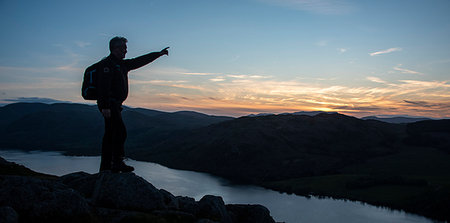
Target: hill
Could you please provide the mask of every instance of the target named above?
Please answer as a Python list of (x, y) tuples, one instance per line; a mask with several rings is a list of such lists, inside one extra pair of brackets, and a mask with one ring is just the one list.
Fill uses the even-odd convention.
[(375, 157), (395, 153), (396, 149), (395, 145), (399, 143), (399, 136), (405, 132), (403, 126), (375, 121), (366, 121), (344, 115), (322, 113), (315, 116), (299, 115), (276, 115), (252, 117), (244, 117), (229, 121), (219, 123), (174, 136), (157, 145), (153, 149), (130, 155), (137, 158), (158, 162), (171, 167), (207, 172), (233, 179), (253, 182), (328, 174), (334, 173), (338, 168)]
[[(70, 154), (85, 155), (98, 155), (100, 152), (100, 145), (103, 132), (103, 119), (96, 106), (80, 104), (75, 104), (59, 103), (55, 104), (27, 103), (17, 103), (0, 107), (0, 147), (5, 148), (17, 148), (27, 150), (53, 150), (63, 151)], [(132, 108), (126, 107), (122, 113), (129, 135), (127, 145), (130, 149), (146, 147), (150, 146), (158, 142), (179, 131), (196, 128), (232, 119), (231, 117), (213, 116), (192, 112), (179, 112), (171, 113), (139, 108)]]

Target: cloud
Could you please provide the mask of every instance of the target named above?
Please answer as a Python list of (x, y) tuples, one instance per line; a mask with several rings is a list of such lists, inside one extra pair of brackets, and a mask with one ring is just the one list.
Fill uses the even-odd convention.
[(450, 107), (450, 103), (435, 103), (424, 101), (416, 101), (404, 100), (405, 103), (410, 104), (414, 106), (427, 108), (444, 109), (449, 109)]
[(385, 84), (388, 82), (381, 80), (383, 79), (381, 79), (377, 77), (367, 77), (366, 79), (373, 82), (377, 83), (381, 83)]
[(394, 47), (396, 48), (391, 48), (384, 50), (377, 51), (372, 53), (369, 53), (370, 56), (381, 55), (381, 54), (385, 54), (393, 52), (400, 51), (402, 50), (402, 48)]
[(82, 41), (75, 41), (75, 43), (78, 47), (83, 48), (84, 48), (91, 45), (91, 43)]
[[(450, 81), (426, 81), (409, 79), (393, 81), (384, 80), (378, 77), (372, 76), (366, 77), (366, 82), (380, 83), (376, 84), (359, 85), (352, 87), (346, 84), (338, 84), (339, 80), (334, 81), (315, 79), (297, 78), (289, 80), (281, 80), (276, 76), (272, 76), (253, 74), (223, 74), (191, 71), (177, 68), (163, 69), (142, 69), (130, 75), (130, 96), (125, 103), (130, 106), (137, 106), (163, 110), (182, 110), (191, 109), (196, 111), (235, 116), (264, 112), (275, 113), (319, 110), (339, 112), (352, 115), (395, 114), (406, 114), (419, 116), (442, 117), (450, 117), (450, 106), (447, 106), (450, 98)], [(84, 102), (80, 95), (81, 73), (67, 77), (40, 77), (24, 76), (28, 83), (15, 79), (3, 77), (0, 87), (4, 93), (3, 98), (37, 95), (44, 99), (51, 95), (57, 95), (58, 99)], [(35, 68), (28, 69), (5, 67), (0, 67), (0, 73), (27, 73)], [(411, 70), (401, 68), (401, 64), (395, 67), (402, 69), (396, 72), (406, 72)]]
[(399, 67), (403, 65), (401, 64), (400, 64), (393, 68), (394, 70), (402, 72), (400, 73), (411, 74), (417, 74), (422, 75), (424, 74), (416, 71), (415, 71)]
[(169, 85), (174, 84), (185, 83), (188, 81), (181, 80), (177, 80), (173, 81), (169, 80), (140, 80), (130, 79), (130, 84), (136, 85), (139, 84), (147, 84), (164, 85)]
[(214, 75), (218, 75), (218, 73), (209, 73), (193, 72), (185, 72), (181, 74), (190, 75), (201, 76)]
[(227, 80), (221, 77), (217, 77), (219, 78), (213, 78), (209, 80), (213, 82), (219, 82)]
[(270, 76), (256, 75), (249, 75), (241, 74), (237, 75), (233, 74), (229, 74), (228, 76), (227, 74), (227, 77), (239, 79), (261, 79), (270, 78)]
[(142, 85), (154, 85), (168, 87), (178, 88), (185, 89), (189, 89), (205, 91), (206, 89), (203, 87), (195, 85), (191, 85), (187, 84), (186, 85), (187, 81), (181, 80), (172, 81), (164, 80), (138, 80), (130, 79), (130, 84), (131, 86)]
[(344, 48), (338, 48), (337, 51), (338, 49), (339, 53), (342, 53), (340, 54), (344, 53), (348, 51), (348, 49)]
[(226, 75), (229, 77), (239, 79), (243, 79), (247, 77), (247, 75)]

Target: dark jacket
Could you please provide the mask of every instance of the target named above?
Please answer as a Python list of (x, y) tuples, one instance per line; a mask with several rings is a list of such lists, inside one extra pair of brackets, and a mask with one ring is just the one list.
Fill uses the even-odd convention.
[(135, 69), (139, 68), (150, 63), (162, 55), (160, 52), (154, 52), (136, 58), (130, 59), (123, 59), (125, 60), (118, 59), (114, 56), (110, 55), (101, 61), (100, 62), (98, 80), (98, 98), (97, 102), (99, 109), (106, 109), (111, 108), (112, 103), (121, 105), (128, 95), (128, 72)]

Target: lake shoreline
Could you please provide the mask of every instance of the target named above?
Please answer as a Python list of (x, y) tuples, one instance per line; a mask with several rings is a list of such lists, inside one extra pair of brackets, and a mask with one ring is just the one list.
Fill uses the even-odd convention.
[[(416, 215), (428, 218), (433, 219), (433, 221), (442, 221), (444, 222), (450, 220), (450, 215), (436, 215), (433, 213), (428, 212), (424, 212), (420, 206), (415, 206), (413, 201), (411, 206), (409, 205), (405, 206), (399, 205), (393, 202), (387, 202), (382, 200), (378, 200), (370, 199), (369, 196), (360, 196), (356, 197), (355, 195), (343, 194), (335, 190), (324, 191), (311, 189), (305, 191), (301, 186), (295, 190), (291, 188), (296, 188), (299, 184), (288, 184), (269, 182), (263, 182), (261, 183), (250, 183), (250, 185), (253, 185), (276, 191), (280, 193), (294, 194), (298, 196), (307, 197), (305, 198), (315, 197), (320, 199), (325, 198), (329, 198), (339, 200), (359, 202), (383, 208), (387, 208), (391, 210), (402, 211), (407, 213)], [(248, 185), (249, 183), (243, 181), (216, 175), (206, 172), (202, 173), (212, 174), (213, 176), (222, 177), (228, 180), (232, 183), (238, 185)], [(192, 171), (201, 172), (196, 170), (182, 169), (177, 168), (168, 166), (171, 168), (175, 169)], [(431, 205), (435, 204), (440, 202), (430, 202)], [(441, 197), (437, 194), (432, 197)], [(448, 206), (444, 205), (440, 208), (445, 208)], [(421, 197), (419, 199), (423, 199), (426, 197)], [(303, 178), (308, 180), (308, 177)], [(448, 191), (443, 192), (448, 194)], [(430, 204), (423, 204), (426, 206)]]
[[(362, 204), (366, 203), (367, 204), (373, 205), (378, 207), (387, 208), (390, 210), (403, 212), (405, 210), (402, 208), (390, 207), (389, 205), (376, 203), (364, 200), (360, 198), (356, 199), (350, 196), (342, 196), (342, 194), (336, 193), (333, 194), (328, 191), (322, 191), (316, 192), (313, 190), (309, 191), (305, 191), (304, 188), (299, 188), (294, 185), (298, 185), (298, 182), (263, 182), (265, 183), (256, 184), (254, 183), (250, 185), (261, 186), (264, 188), (268, 189), (282, 193), (293, 194), (308, 198), (312, 196), (319, 199), (326, 198), (331, 198), (334, 200), (352, 201), (356, 201)], [(219, 177), (228, 180), (231, 184), (240, 185), (248, 185), (247, 182), (238, 181), (220, 176)], [(77, 154), (78, 157), (93, 157), (82, 154)], [(56, 151), (62, 155), (67, 156), (68, 154), (62, 151)], [(408, 214), (416, 215), (416, 213), (409, 211), (407, 211)], [(171, 168), (181, 170), (187, 170), (183, 169), (170, 167)], [(209, 175), (216, 176), (216, 175), (209, 173), (205, 173)], [(197, 171), (196, 172), (204, 173), (206, 172)], [(141, 160), (141, 161), (149, 162), (145, 160)], [(29, 152), (35, 152), (30, 150), (29, 150)], [(12, 151), (13, 149), (7, 149)], [(19, 151), (16, 148), (15, 151)], [(47, 150), (42, 152), (48, 152)], [(157, 161), (153, 163), (158, 163)], [(187, 171), (192, 171), (191, 169)]]
[[(409, 186), (389, 185), (382, 185), (365, 188), (367, 191), (363, 189), (353, 190), (326, 190), (314, 188), (305, 188), (301, 183), (287, 183), (282, 181), (280, 182), (266, 182), (259, 185), (265, 188), (277, 191), (300, 196), (322, 198), (326, 198), (349, 201), (354, 201), (392, 210), (402, 211), (420, 216), (426, 217), (438, 222), (447, 222), (449, 218), (449, 214), (442, 211), (435, 211), (423, 207), (433, 207), (441, 210), (448, 207), (446, 203), (440, 202), (441, 200), (448, 199), (450, 195), (448, 190), (440, 191), (433, 191), (433, 188), (422, 186), (417, 186), (418, 188), (422, 187), (423, 193), (418, 195), (415, 193), (411, 193), (407, 195), (411, 200), (406, 203), (399, 203), (402, 201), (396, 200), (388, 200), (381, 197), (376, 198), (372, 195), (367, 194), (371, 190), (378, 189), (375, 187), (397, 187), (396, 191), (406, 191), (410, 188)], [(329, 176), (316, 176), (318, 182), (320, 178), (339, 177), (345, 178), (349, 176), (335, 175)], [(302, 182), (310, 180), (309, 176), (304, 178), (295, 179), (291, 181), (298, 181)], [(420, 201), (429, 201), (429, 203), (425, 203)], [(367, 177), (365, 176), (353, 176), (356, 177)]]

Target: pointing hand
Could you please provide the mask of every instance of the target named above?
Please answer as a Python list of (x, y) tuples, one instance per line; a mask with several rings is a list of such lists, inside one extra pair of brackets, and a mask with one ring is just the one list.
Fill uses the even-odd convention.
[(160, 52), (161, 55), (167, 55), (168, 57), (169, 53), (168, 51), (169, 47), (167, 47), (162, 50)]

